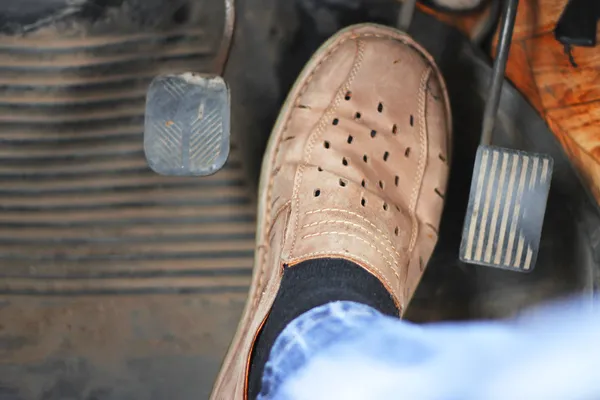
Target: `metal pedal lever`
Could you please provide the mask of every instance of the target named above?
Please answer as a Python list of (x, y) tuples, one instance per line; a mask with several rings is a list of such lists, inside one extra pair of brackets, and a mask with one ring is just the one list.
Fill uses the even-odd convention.
[(518, 4), (518, 0), (506, 0), (498, 46), (498, 55), (494, 64), (492, 79), (484, 113), (480, 146), (478, 147), (460, 248), (460, 258), (463, 262), (523, 272), (532, 271), (537, 259), (545, 210), (552, 176), (553, 161), (550, 156), (492, 146), (492, 136), (499, 103)]
[(396, 24), (397, 28), (404, 32), (408, 32), (413, 19), (416, 7), (417, 0), (404, 0), (402, 4), (398, 15)]
[(163, 175), (192, 176), (205, 176), (217, 172), (224, 164), (228, 158), (230, 142), (230, 96), (228, 86), (219, 75), (205, 75), (187, 72), (182, 74), (157, 76), (150, 84), (147, 95), (144, 134), (144, 151), (148, 165), (156, 172)]

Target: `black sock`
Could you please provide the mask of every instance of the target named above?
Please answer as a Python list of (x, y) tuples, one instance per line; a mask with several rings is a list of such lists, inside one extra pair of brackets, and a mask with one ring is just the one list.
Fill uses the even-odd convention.
[(352, 301), (364, 304), (374, 308), (384, 314), (398, 316), (399, 312), (391, 296), (378, 279), (359, 266), (349, 261), (342, 259), (323, 258), (321, 259), (309, 260), (285, 269), (280, 287), (269, 315), (256, 340), (252, 354), (248, 382), (248, 399), (255, 399), (260, 392), (261, 381), (264, 367), (268, 359), (270, 350), (276, 339), (281, 332), (292, 320), (311, 309), (333, 301)]

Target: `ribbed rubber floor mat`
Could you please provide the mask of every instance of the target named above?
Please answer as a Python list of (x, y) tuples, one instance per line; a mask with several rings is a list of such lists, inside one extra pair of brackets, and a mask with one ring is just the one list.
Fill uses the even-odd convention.
[[(201, 31), (188, 30), (184, 32), (116, 37), (104, 40), (72, 39), (43, 48), (46, 43), (36, 40), (0, 41), (0, 69), (3, 88), (0, 98), (0, 270), (7, 279), (0, 283), (0, 290), (6, 293), (102, 292), (124, 289), (122, 278), (131, 278), (131, 290), (201, 290), (229, 286), (240, 288), (247, 283), (247, 269), (252, 263), (255, 210), (245, 186), (239, 155), (235, 145), (226, 167), (215, 175), (204, 178), (162, 177), (150, 171), (143, 156), (142, 137), (145, 90), (149, 78), (161, 71), (180, 68), (194, 68), (194, 61), (209, 56), (203, 48)], [(105, 69), (101, 76), (93, 72), (99, 68)]]
[(0, 36), (0, 372), (0, 398), (48, 399), (205, 398), (232, 333), (249, 285), (253, 257), (255, 206), (247, 187), (238, 148), (234, 145), (225, 168), (213, 176), (202, 178), (162, 177), (149, 170), (144, 159), (142, 138), (145, 96), (148, 84), (155, 75), (168, 72), (212, 71), (219, 47), (222, 19), (217, 18), (223, 4), (199, 1), (200, 12), (201, 28), (196, 21), (157, 28), (153, 31), (125, 33), (88, 34), (97, 26), (79, 32), (69, 24), (50, 26), (27, 36)]

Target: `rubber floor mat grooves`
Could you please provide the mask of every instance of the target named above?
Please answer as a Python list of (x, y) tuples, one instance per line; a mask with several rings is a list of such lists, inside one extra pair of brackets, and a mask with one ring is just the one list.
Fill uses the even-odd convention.
[[(224, 169), (204, 178), (165, 177), (155, 174), (147, 165), (143, 149), (145, 103), (148, 86), (156, 75), (187, 72), (214, 73), (221, 69), (225, 10), (223, 0), (4, 0), (0, 2), (0, 355), (0, 398), (8, 400), (103, 400), (176, 398), (181, 400), (206, 398), (249, 289), (254, 255), (256, 222), (255, 189), (248, 184), (244, 151), (234, 143)], [(65, 16), (63, 8), (76, 11)], [(48, 9), (57, 9), (57, 14), (48, 14)]]
[(37, 38), (0, 38), (0, 66), (2, 91), (0, 98), (0, 275), (0, 294), (74, 294), (245, 291), (249, 285), (254, 245), (254, 204), (247, 187), (238, 149), (234, 145), (227, 166), (215, 175), (204, 178), (178, 178), (158, 176), (147, 167), (142, 150), (143, 115), (147, 83), (154, 76), (165, 71), (209, 70), (215, 53), (203, 29), (189, 29), (102, 37), (74, 38), (50, 41)]

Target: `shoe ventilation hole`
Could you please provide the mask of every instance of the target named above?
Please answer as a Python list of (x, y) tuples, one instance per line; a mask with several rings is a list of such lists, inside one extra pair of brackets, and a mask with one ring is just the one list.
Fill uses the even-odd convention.
[(333, 125), (338, 125), (339, 121), (339, 120), (338, 118), (334, 118), (332, 122)]
[(339, 184), (341, 187), (345, 187), (346, 185), (346, 181), (345, 181), (342, 179), (339, 180)]
[(399, 234), (399, 228), (397, 227), (395, 227), (394, 232), (395, 236), (398, 236)]
[(292, 140), (296, 137), (294, 136), (290, 136), (285, 138), (284, 139), (283, 141), (285, 141), (283, 142)]
[(441, 198), (444, 199), (444, 195), (440, 192), (438, 188), (435, 188), (434, 190), (437, 195)]
[(411, 147), (407, 147), (405, 151), (405, 157), (409, 157), (411, 149), (409, 148)]
[(377, 133), (375, 130), (371, 130), (371, 134), (370, 132), (371, 138), (375, 138)]
[(400, 211), (400, 207), (397, 205), (395, 205), (396, 210), (399, 211)]
[(298, 108), (303, 109), (310, 109), (310, 107), (306, 105), (300, 104), (299, 106), (298, 104)]
[(366, 199), (364, 198), (361, 199), (361, 204), (363, 207), (366, 206)]
[(387, 161), (387, 160), (389, 156), (389, 152), (386, 151), (383, 156), (383, 160), (386, 161)]
[(397, 176), (395, 176), (395, 180), (394, 183), (395, 181), (395, 186), (398, 186), (399, 182), (399, 177)]
[(384, 189), (384, 182), (380, 180), (378, 183), (378, 184), (381, 189)]
[(383, 104), (381, 103), (379, 103), (377, 109), (380, 114), (383, 110)]
[(345, 97), (344, 97), (346, 101), (349, 101), (351, 98), (352, 94), (349, 90), (347, 93), (346, 91)]
[(365, 153), (365, 155), (363, 155), (363, 160), (366, 164), (368, 161), (368, 157)]
[(321, 172), (324, 170), (319, 166), (318, 165), (317, 169), (320, 173)]
[(330, 148), (330, 143), (328, 141), (324, 141), (324, 146), (327, 150), (328, 149)]
[(364, 178), (361, 182), (361, 186), (364, 188), (366, 188), (366, 182)]
[(321, 189), (316, 189), (314, 192), (314, 197), (319, 197), (320, 193), (321, 193), (320, 190)]
[(437, 155), (439, 156), (439, 158), (442, 162), (446, 162), (446, 158), (441, 154)]
[(389, 208), (387, 203), (383, 203), (383, 208), (386, 212), (388, 209)]
[(347, 141), (348, 144), (351, 144), (353, 140), (353, 136), (349, 135)]
[(410, 115), (410, 125), (413, 126), (414, 126), (414, 119), (413, 115)]
[(342, 160), (342, 164), (345, 166), (349, 165), (348, 164), (348, 160), (344, 157)]
[(392, 128), (392, 132), (393, 134), (397, 134), (397, 126), (395, 123)]
[(358, 119), (362, 118), (361, 117), (361, 113), (360, 112), (356, 112), (355, 114), (355, 118)]

